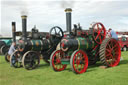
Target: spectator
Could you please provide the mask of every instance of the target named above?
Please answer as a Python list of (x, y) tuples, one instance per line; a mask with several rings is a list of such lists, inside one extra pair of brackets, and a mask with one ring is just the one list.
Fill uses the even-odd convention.
[(118, 38), (116, 32), (110, 28), (109, 28), (108, 32), (108, 36), (113, 38), (117, 40), (118, 40)]
[[(11, 56), (15, 50), (16, 44), (14, 41), (10, 47), (10, 50), (9, 48), (8, 54)], [(11, 64), (12, 67), (12, 63), (16, 63), (14, 62), (16, 61), (12, 61)], [(13, 55), (12, 58), (14, 60)]]
[[(118, 38), (116, 32), (110, 28), (109, 28), (108, 32), (108, 36), (113, 38), (117, 40), (118, 40)], [(120, 61), (124, 60), (123, 59), (123, 57), (120, 57)]]

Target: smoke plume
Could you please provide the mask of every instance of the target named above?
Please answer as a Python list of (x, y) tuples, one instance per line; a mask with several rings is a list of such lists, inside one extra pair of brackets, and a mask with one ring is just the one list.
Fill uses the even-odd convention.
[(73, 8), (75, 3), (75, 1), (67, 0), (63, 0), (59, 3), (61, 3), (61, 7), (64, 8)]
[(6, 0), (1, 2), (3, 6), (4, 4), (5, 7), (8, 6), (17, 11), (22, 15), (28, 15), (28, 6), (26, 1), (22, 0), (16, 0), (12, 1), (10, 0)]

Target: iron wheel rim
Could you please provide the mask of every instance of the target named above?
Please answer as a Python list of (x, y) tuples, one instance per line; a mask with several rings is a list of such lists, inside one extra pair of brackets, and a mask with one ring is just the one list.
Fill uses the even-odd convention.
[[(72, 63), (71, 61), (71, 63), (72, 69), (75, 73), (80, 74), (84, 73), (84, 71), (85, 73), (88, 67), (88, 59), (87, 55), (84, 51), (80, 50), (75, 51), (72, 55), (71, 58)], [(80, 66), (80, 70), (79, 68)], [(82, 54), (82, 55), (81, 56), (81, 54)], [(75, 60), (76, 60), (76, 61), (75, 62)], [(83, 64), (83, 65), (82, 66), (82, 64)]]
[[(52, 66), (55, 71), (61, 71), (65, 69), (67, 65), (65, 64), (63, 65), (63, 64), (61, 64), (61, 59), (64, 53), (63, 51), (60, 50), (58, 50), (54, 52), (53, 56), (51, 57)], [(61, 54), (60, 56), (56, 56), (56, 54), (60, 53)], [(57, 65), (59, 65), (57, 66)], [(60, 57), (61, 56), (61, 57)], [(59, 68), (58, 68), (59, 67)]]

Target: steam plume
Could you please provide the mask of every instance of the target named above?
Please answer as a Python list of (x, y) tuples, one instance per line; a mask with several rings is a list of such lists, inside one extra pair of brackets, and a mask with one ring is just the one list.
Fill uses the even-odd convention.
[(62, 0), (61, 3), (61, 7), (64, 8), (73, 8), (75, 3), (75, 1), (67, 0)]
[(8, 6), (17, 11), (22, 15), (28, 15), (28, 7), (27, 2), (23, 0), (14, 1), (8, 0), (4, 0), (6, 1), (2, 1), (1, 3), (6, 6)]

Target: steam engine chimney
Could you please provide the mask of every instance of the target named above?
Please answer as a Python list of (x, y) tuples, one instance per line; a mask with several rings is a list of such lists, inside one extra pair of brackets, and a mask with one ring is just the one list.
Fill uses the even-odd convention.
[(66, 31), (70, 32), (69, 33), (70, 35), (71, 31), (71, 15), (72, 9), (71, 8), (67, 8), (65, 9), (66, 15)]
[(12, 22), (12, 36), (13, 42), (16, 42), (16, 27), (15, 22)]
[(24, 41), (27, 41), (27, 37), (26, 39), (27, 35), (26, 31), (27, 29), (27, 16), (25, 15), (23, 15), (21, 16), (22, 20), (22, 36)]

